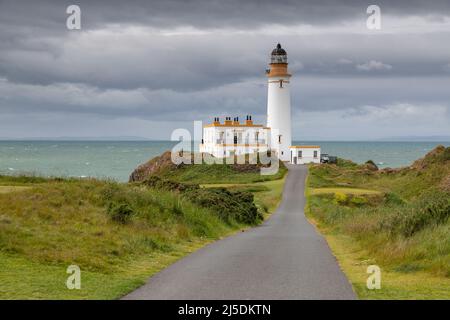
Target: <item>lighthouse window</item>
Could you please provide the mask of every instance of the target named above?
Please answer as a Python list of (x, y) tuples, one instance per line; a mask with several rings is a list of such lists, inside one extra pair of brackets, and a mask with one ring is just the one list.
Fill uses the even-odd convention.
[(301, 158), (302, 158), (302, 151), (300, 151), (302, 150), (298, 151), (298, 157)]
[(281, 135), (278, 135), (278, 141), (281, 145)]
[(314, 158), (317, 158), (317, 151), (314, 151)]

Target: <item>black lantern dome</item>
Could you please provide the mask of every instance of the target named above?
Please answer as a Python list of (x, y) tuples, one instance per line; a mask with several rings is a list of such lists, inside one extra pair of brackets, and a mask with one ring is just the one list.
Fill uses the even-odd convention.
[(287, 55), (286, 51), (282, 48), (280, 43), (278, 43), (275, 49), (272, 50), (271, 57), (271, 63), (287, 63)]

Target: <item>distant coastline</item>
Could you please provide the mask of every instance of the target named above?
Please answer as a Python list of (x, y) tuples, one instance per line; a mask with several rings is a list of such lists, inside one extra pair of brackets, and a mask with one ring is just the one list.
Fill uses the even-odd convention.
[[(431, 136), (403, 136), (383, 137), (371, 139), (337, 139), (308, 137), (301, 139), (293, 138), (293, 141), (329, 142), (450, 142), (450, 135), (435, 135)], [(158, 139), (135, 136), (118, 136), (104, 137), (100, 136), (84, 137), (64, 137), (0, 137), (0, 141), (77, 141), (81, 142), (86, 141), (127, 141), (134, 142), (132, 141), (167, 142), (174, 142), (166, 139)]]

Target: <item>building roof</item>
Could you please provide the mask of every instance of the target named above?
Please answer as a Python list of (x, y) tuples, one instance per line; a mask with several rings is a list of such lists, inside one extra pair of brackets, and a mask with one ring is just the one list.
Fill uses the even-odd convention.
[(290, 148), (320, 148), (320, 146), (312, 145), (299, 145), (295, 146), (290, 146)]
[(256, 124), (237, 123), (223, 124), (225, 123), (214, 123), (210, 124), (204, 125), (205, 129), (207, 127), (257, 127), (266, 129), (270, 129), (268, 127), (264, 127), (264, 125)]

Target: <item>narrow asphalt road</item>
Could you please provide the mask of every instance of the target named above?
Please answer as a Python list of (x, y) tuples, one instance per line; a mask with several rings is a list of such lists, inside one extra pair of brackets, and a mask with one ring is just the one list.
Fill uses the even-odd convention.
[(262, 225), (215, 242), (189, 255), (156, 274), (143, 286), (124, 297), (123, 299), (185, 299), (189, 300), (206, 299), (355, 299), (356, 297), (346, 277), (340, 269), (325, 240), (306, 219), (304, 215), (305, 198), (304, 193), (307, 166), (290, 166), (283, 193), (283, 199), (277, 211)]

